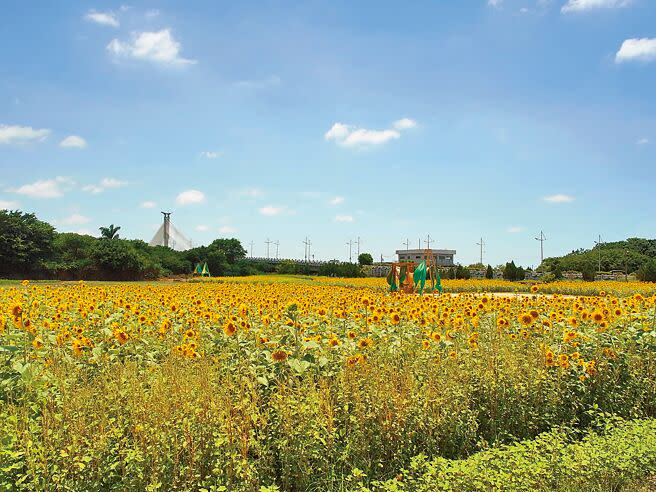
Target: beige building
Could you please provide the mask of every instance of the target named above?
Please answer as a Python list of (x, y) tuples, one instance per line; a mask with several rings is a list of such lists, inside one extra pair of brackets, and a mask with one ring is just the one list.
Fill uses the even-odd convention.
[(437, 249), (408, 249), (406, 250), (397, 250), (396, 253), (400, 262), (405, 261), (409, 261), (420, 262), (426, 258), (427, 254), (432, 255), (437, 266), (454, 266), (454, 257), (456, 253), (456, 250)]

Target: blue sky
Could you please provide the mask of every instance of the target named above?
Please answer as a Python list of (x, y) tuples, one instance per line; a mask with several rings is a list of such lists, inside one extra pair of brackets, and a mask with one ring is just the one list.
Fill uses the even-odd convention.
[(413, 245), (430, 233), (434, 247), (457, 249), (456, 260), (466, 264), (478, 261), (478, 238), (485, 240), (484, 262), (494, 264), (510, 260), (534, 267), (539, 260), (539, 244), (534, 238), (544, 230), (546, 257), (590, 246), (599, 233), (607, 242), (633, 236), (655, 238), (656, 222), (653, 192), (656, 174), (656, 2), (649, 0), (487, 0), (389, 2), (385, 1), (129, 2), (32, 2), (5, 0), (0, 26), (0, 206), (31, 211), (63, 231), (87, 231), (96, 235), (99, 225), (119, 224), (124, 237), (150, 239), (161, 220), (160, 210), (171, 210), (173, 223), (198, 245), (219, 237), (237, 237), (258, 256), (266, 255), (265, 239), (280, 240), (280, 256), (303, 257), (305, 236), (311, 237), (314, 257), (348, 259), (347, 241), (361, 238), (361, 250), (389, 257), (408, 237)]

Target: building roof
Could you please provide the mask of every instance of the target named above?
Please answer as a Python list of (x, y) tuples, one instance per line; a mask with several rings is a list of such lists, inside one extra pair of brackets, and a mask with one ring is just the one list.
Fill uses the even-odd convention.
[(457, 250), (439, 249), (403, 249), (401, 250), (396, 250), (396, 255), (403, 254), (409, 254), (418, 255), (425, 254), (427, 250), (433, 254), (444, 255), (455, 255)]

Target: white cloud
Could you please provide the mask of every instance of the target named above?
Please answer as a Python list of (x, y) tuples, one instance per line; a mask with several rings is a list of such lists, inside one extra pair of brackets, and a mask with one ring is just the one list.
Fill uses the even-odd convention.
[(624, 41), (616, 54), (615, 61), (618, 63), (629, 61), (641, 61), (646, 62), (656, 60), (656, 38), (632, 38)]
[(64, 177), (58, 177), (48, 180), (40, 180), (30, 184), (23, 185), (18, 188), (9, 190), (9, 191), (34, 198), (57, 198), (63, 196), (64, 192), (68, 190), (74, 183), (70, 178)]
[(221, 154), (220, 152), (214, 151), (204, 151), (200, 153), (200, 156), (209, 159), (214, 159), (218, 158)]
[(9, 210), (18, 208), (19, 204), (18, 202), (14, 201), (0, 200), (0, 210)]
[(144, 201), (141, 205), (142, 209), (143, 208), (151, 209), (156, 207), (157, 206), (156, 202), (152, 201)]
[(345, 201), (344, 197), (340, 196), (335, 196), (335, 197), (329, 200), (329, 204), (332, 205), (337, 205), (341, 204)]
[(390, 140), (400, 138), (400, 134), (398, 131), (389, 129), (383, 130), (371, 130), (359, 128), (352, 131), (341, 143), (346, 146), (367, 145), (375, 145), (384, 143)]
[(554, 194), (556, 195), (544, 196), (543, 200), (550, 203), (568, 203), (574, 201), (575, 199), (574, 197), (569, 195), (563, 194)]
[(417, 122), (415, 120), (408, 118), (403, 118), (394, 122), (393, 125), (397, 130), (403, 130), (415, 128), (417, 126)]
[(247, 80), (238, 81), (233, 84), (235, 87), (249, 89), (259, 89), (276, 86), (280, 85), (281, 81), (280, 77), (276, 75), (273, 75), (263, 79), (259, 79)]
[(27, 127), (14, 125), (0, 125), (0, 144), (24, 143), (32, 141), (44, 141), (50, 133), (50, 129), (35, 129), (31, 127)]
[(512, 226), (507, 229), (508, 234), (509, 233), (518, 233), (522, 231), (522, 228), (518, 226)]
[(647, 138), (642, 138), (637, 141), (638, 146), (639, 145), (645, 145), (649, 143), (649, 139)]
[(87, 217), (77, 213), (75, 213), (67, 217), (56, 222), (63, 225), (81, 225), (90, 222), (90, 219)]
[(254, 187), (252, 188), (245, 188), (237, 191), (236, 194), (238, 197), (247, 198), (257, 198), (263, 196), (264, 194), (263, 190)]
[(354, 218), (350, 215), (338, 215), (335, 217), (335, 221), (338, 222), (353, 222), (354, 220)]
[(145, 16), (148, 18), (152, 18), (156, 17), (160, 15), (160, 11), (157, 9), (151, 9), (146, 11)]
[(202, 203), (205, 199), (205, 195), (201, 191), (195, 190), (188, 190), (180, 193), (176, 198), (176, 203), (179, 205), (184, 205)]
[(196, 60), (184, 58), (180, 56), (181, 44), (173, 38), (169, 29), (164, 29), (156, 32), (147, 32), (133, 33), (131, 41), (125, 42), (119, 40), (115, 38), (107, 45), (107, 49), (112, 55), (156, 62), (166, 65), (182, 65), (195, 64)]
[(83, 191), (96, 194), (101, 192), (105, 189), (101, 187), (96, 185), (86, 185), (82, 187), (82, 191)]
[(288, 211), (287, 206), (278, 206), (268, 205), (258, 209), (261, 215), (270, 216), (275, 216), (280, 215)]
[(631, 2), (631, 0), (569, 0), (561, 9), (561, 13), (581, 12), (599, 8), (616, 8), (628, 6)]
[(236, 232), (236, 231), (233, 227), (229, 226), (221, 226), (220, 228), (219, 226), (218, 232), (222, 234), (231, 234)]
[(333, 140), (340, 145), (344, 146), (375, 145), (383, 144), (388, 141), (398, 139), (401, 135), (400, 130), (404, 130), (412, 128), (417, 125), (416, 121), (409, 118), (404, 118), (393, 122), (393, 128), (378, 130), (372, 130), (364, 128), (359, 128), (352, 125), (338, 122), (333, 125), (324, 135), (325, 140)]
[(109, 177), (104, 177), (101, 181), (100, 185), (104, 188), (116, 188), (126, 186), (128, 183), (124, 181)]
[(96, 194), (104, 191), (109, 188), (118, 188), (129, 184), (125, 181), (119, 180), (115, 178), (105, 177), (100, 182), (98, 185), (93, 184), (85, 185), (82, 189), (83, 191)]
[(196, 231), (201, 232), (206, 232), (209, 230), (209, 226), (202, 224), (200, 224), (195, 227), (195, 229)]
[(70, 135), (65, 138), (60, 142), (59, 146), (65, 148), (84, 148), (87, 146), (87, 142), (81, 137), (76, 135)]
[(349, 125), (337, 122), (325, 133), (324, 138), (327, 140), (338, 140), (336, 141), (343, 140), (349, 134), (351, 130), (350, 131), (351, 126)]
[(520, 13), (528, 13), (529, 11), (529, 9), (525, 7), (521, 7), (523, 8), (520, 8)]
[(487, 4), (492, 7), (496, 8), (500, 6), (502, 4), (503, 0), (488, 0)]
[(110, 12), (99, 12), (92, 10), (85, 15), (85, 20), (92, 22), (102, 25), (113, 27), (119, 27), (120, 25), (119, 21), (117, 17), (114, 13)]

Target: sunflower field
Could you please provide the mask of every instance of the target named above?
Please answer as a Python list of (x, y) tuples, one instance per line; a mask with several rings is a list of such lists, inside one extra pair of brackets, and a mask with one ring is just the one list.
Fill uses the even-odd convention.
[[(600, 446), (615, 446), (613, 455), (603, 455), (614, 472), (598, 490), (618, 490), (611, 477), (640, 478), (656, 471), (656, 297), (653, 286), (590, 284), (591, 295), (575, 295), (564, 286), (534, 285), (526, 295), (493, 295), (480, 283), (448, 284), (445, 296), (389, 294), (377, 278), (342, 283), (327, 280), (251, 278), (169, 283), (109, 283), (29, 284), (0, 288), (0, 490), (202, 490), (206, 491), (537, 490), (542, 482), (551, 490), (591, 490), (584, 480), (573, 488), (572, 477), (600, 479), (591, 463)], [(510, 462), (527, 478), (513, 485), (499, 467)], [(559, 467), (570, 471), (559, 478), (548, 474)]]

